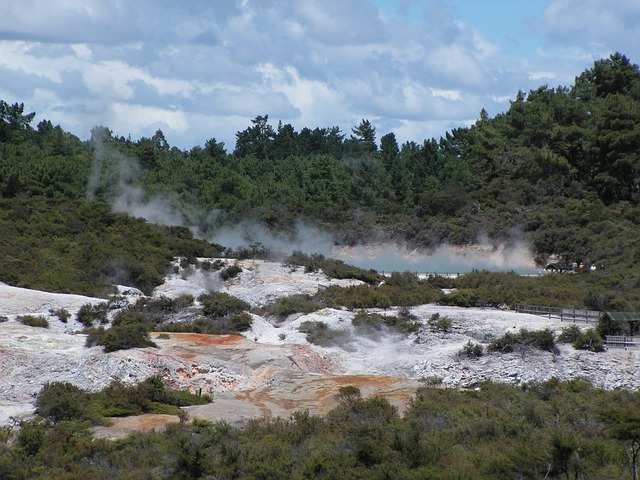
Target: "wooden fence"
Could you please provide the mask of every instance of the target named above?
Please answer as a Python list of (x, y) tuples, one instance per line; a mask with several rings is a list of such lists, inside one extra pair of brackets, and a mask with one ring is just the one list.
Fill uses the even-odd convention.
[(626, 349), (633, 348), (638, 348), (640, 345), (639, 341), (640, 341), (637, 337), (621, 336), (614, 336), (607, 335), (605, 338), (605, 343), (608, 348)]
[[(527, 313), (546, 317), (550, 319), (558, 319), (562, 322), (596, 324), (603, 312), (572, 308), (532, 306), (519, 304), (514, 309), (520, 313)], [(605, 340), (606, 348), (622, 349), (626, 350), (632, 348), (636, 348), (640, 347), (640, 337), (606, 335)]]
[(534, 306), (518, 304), (515, 308), (516, 312), (532, 314), (546, 317), (550, 319), (554, 318), (558, 319), (562, 322), (569, 322), (574, 323), (579, 322), (589, 324), (593, 324), (597, 323), (602, 313), (603, 312), (582, 309), (558, 307), (550, 307)]

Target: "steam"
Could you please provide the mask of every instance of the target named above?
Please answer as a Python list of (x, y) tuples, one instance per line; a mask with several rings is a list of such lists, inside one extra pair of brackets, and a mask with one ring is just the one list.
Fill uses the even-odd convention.
[(362, 268), (373, 269), (381, 272), (406, 271), (421, 273), (465, 273), (473, 270), (512, 271), (519, 273), (536, 273), (529, 237), (515, 228), (507, 240), (497, 244), (483, 235), (471, 246), (464, 248), (448, 245), (442, 245), (427, 252), (411, 250), (405, 246), (389, 243), (364, 244), (353, 247), (338, 246), (331, 234), (301, 220), (294, 225), (293, 231), (285, 233), (274, 233), (264, 226), (248, 220), (234, 225), (220, 225), (220, 216), (218, 211), (192, 211), (174, 194), (170, 192), (149, 196), (137, 182), (142, 170), (136, 159), (129, 157), (97, 140), (95, 147), (94, 163), (89, 179), (86, 198), (92, 200), (102, 193), (110, 199), (110, 206), (114, 211), (145, 219), (159, 225), (174, 225), (188, 227), (196, 237), (234, 249), (259, 244), (275, 254), (287, 255), (296, 250), (309, 254), (321, 254)]
[(430, 273), (451, 274), (466, 273), (473, 270), (512, 271), (523, 274), (533, 273), (537, 271), (533, 260), (533, 254), (530, 243), (518, 238), (505, 241), (496, 245), (487, 241), (481, 242), (465, 247), (442, 245), (428, 252), (410, 250), (405, 247), (392, 244), (382, 244), (370, 246), (363, 245), (355, 247), (336, 247), (333, 257), (342, 259), (346, 262), (362, 268), (373, 268), (381, 272), (406, 271), (421, 273)]
[(94, 140), (94, 159), (88, 182), (86, 196), (87, 200), (93, 200), (101, 193), (105, 194), (113, 211), (144, 219), (150, 222), (160, 225), (188, 225), (188, 210), (173, 192), (158, 194), (148, 197), (141, 186), (137, 183), (141, 172), (141, 168), (137, 160), (124, 154), (109, 146), (104, 141)]
[(296, 250), (310, 254), (314, 253), (329, 256), (333, 253), (334, 240), (332, 235), (301, 220), (295, 223), (293, 231), (288, 233), (273, 233), (264, 226), (253, 222), (245, 221), (237, 225), (221, 228), (209, 236), (208, 240), (232, 248), (258, 243), (273, 252), (287, 255)]
[(143, 218), (152, 223), (159, 225), (167, 226), (184, 225), (187, 219), (183, 212), (184, 208), (177, 196), (173, 192), (163, 196), (157, 195), (145, 200), (145, 194), (141, 186), (133, 185), (128, 185), (127, 188), (123, 187), (119, 196), (115, 198), (111, 205), (113, 210), (120, 213), (125, 213), (133, 217)]

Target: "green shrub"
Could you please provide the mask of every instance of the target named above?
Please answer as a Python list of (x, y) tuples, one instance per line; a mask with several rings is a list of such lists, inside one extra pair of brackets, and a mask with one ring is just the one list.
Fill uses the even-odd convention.
[(345, 288), (334, 286), (318, 291), (313, 299), (320, 305), (335, 308), (345, 307), (351, 309), (378, 308), (388, 308), (392, 306), (402, 306), (407, 307), (431, 303), (437, 299), (439, 295), (432, 286), (425, 283), (421, 283), (417, 285), (410, 285), (405, 287), (383, 284), (377, 287), (366, 285), (353, 286)]
[(286, 266), (292, 267), (299, 266), (304, 267), (306, 273), (321, 271), (330, 278), (343, 279), (353, 279), (360, 280), (371, 285), (379, 283), (384, 278), (374, 270), (366, 270), (346, 264), (342, 260), (328, 259), (320, 254), (314, 254), (308, 255), (299, 251), (294, 251), (290, 256), (286, 257), (283, 263)]
[(335, 397), (337, 402), (342, 406), (346, 406), (351, 405), (356, 402), (362, 399), (361, 391), (358, 387), (351, 385), (347, 385), (339, 388), (338, 394)]
[(57, 316), (59, 320), (63, 323), (67, 323), (68, 319), (72, 316), (71, 315), (66, 309), (62, 308), (63, 309), (51, 309), (50, 308), (49, 313), (54, 316)]
[(573, 343), (579, 338), (582, 333), (579, 327), (576, 324), (563, 328), (557, 338), (557, 341), (561, 343)]
[(4, 315), (0, 316), (0, 323), (3, 323), (9, 321), (9, 320), (8, 316)]
[(276, 317), (280, 320), (284, 320), (290, 315), (297, 313), (301, 313), (305, 314), (317, 311), (320, 307), (317, 302), (312, 299), (309, 295), (298, 294), (279, 298), (272, 303), (264, 306), (257, 310), (263, 315), (272, 315)]
[(552, 352), (556, 352), (557, 348), (555, 344), (555, 333), (551, 329), (547, 328), (548, 329), (530, 331), (524, 330), (526, 329), (521, 330), (520, 335), (529, 342), (536, 348), (540, 350)]
[(232, 315), (229, 320), (230, 322), (230, 333), (235, 333), (247, 331), (251, 328), (253, 319), (250, 314), (246, 312), (243, 312), (238, 314)]
[(530, 331), (523, 328), (516, 334), (509, 332), (505, 333), (503, 336), (492, 341), (487, 348), (487, 351), (492, 352), (510, 353), (518, 350), (524, 353), (527, 347), (530, 347), (545, 351), (553, 352), (557, 352), (557, 348), (555, 344), (555, 335), (553, 331), (549, 329), (534, 331)]
[(210, 403), (212, 399), (209, 395), (193, 394), (184, 390), (175, 390), (166, 388), (160, 376), (152, 376), (137, 384), (128, 386), (119, 381), (114, 381), (102, 390), (94, 393), (87, 392), (67, 382), (59, 382), (47, 383), (38, 395), (36, 403), (36, 413), (55, 422), (66, 420), (88, 420), (94, 423), (98, 423), (100, 417), (115, 417), (135, 415), (146, 413), (159, 413), (179, 415), (181, 411), (179, 407), (183, 406)]
[(180, 407), (175, 406), (157, 402), (149, 402), (149, 403), (145, 410), (145, 413), (158, 414), (179, 416), (182, 411)]
[(235, 264), (227, 267), (220, 271), (220, 276), (223, 281), (226, 281), (232, 278), (238, 277), (237, 276), (242, 272), (242, 268), (239, 265)]
[(184, 294), (173, 299), (163, 296), (156, 298), (142, 298), (137, 300), (135, 304), (127, 306), (116, 313), (113, 318), (112, 325), (133, 324), (139, 324), (144, 325), (147, 330), (154, 330), (160, 324), (166, 321), (169, 316), (176, 314), (184, 310), (193, 305), (194, 299), (192, 295)]
[(251, 328), (253, 318), (246, 311), (242, 313), (220, 317), (202, 317), (186, 323), (170, 323), (160, 327), (161, 331), (174, 332), (190, 332), (206, 334), (226, 335), (231, 334), (239, 334)]
[(84, 325), (86, 327), (91, 327), (96, 320), (103, 325), (108, 321), (107, 315), (108, 309), (108, 303), (106, 302), (95, 304), (88, 303), (81, 306), (77, 313), (77, 321)]
[(582, 350), (586, 350), (596, 352), (600, 352), (604, 351), (604, 342), (603, 338), (599, 335), (596, 329), (590, 328), (580, 334), (575, 340), (572, 345), (575, 349)]
[(386, 328), (393, 331), (407, 333), (411, 333), (416, 331), (420, 328), (420, 324), (415, 316), (410, 314), (409, 309), (402, 309), (398, 316), (392, 316), (382, 315), (378, 313), (368, 313), (362, 310), (357, 313), (352, 320), (352, 324), (356, 329), (360, 333), (368, 334), (381, 332)]
[(24, 325), (34, 327), (45, 328), (49, 328), (49, 323), (45, 316), (40, 315), (38, 316), (30, 315), (17, 316), (17, 320)]
[(237, 314), (250, 309), (250, 305), (242, 300), (224, 292), (215, 292), (208, 294), (204, 294), (198, 297), (198, 300), (202, 305), (204, 315), (215, 317), (223, 317), (229, 315)]
[(105, 352), (136, 348), (157, 347), (157, 345), (150, 339), (149, 335), (142, 325), (136, 324), (124, 324), (113, 326), (107, 330), (101, 329), (92, 329), (89, 334), (86, 341), (88, 346), (99, 345), (104, 347)]
[(416, 273), (406, 271), (402, 273), (398, 272), (392, 272), (389, 276), (384, 279), (385, 284), (392, 286), (396, 286), (405, 287), (412, 285), (418, 285), (420, 282), (420, 280)]
[(482, 345), (468, 341), (463, 347), (459, 353), (458, 351), (458, 356), (463, 357), (469, 358), (473, 359), (481, 357), (484, 353), (484, 349)]
[(448, 332), (451, 328), (453, 323), (452, 319), (446, 316), (442, 316), (438, 313), (433, 313), (427, 322), (430, 327), (434, 330), (444, 332)]
[(96, 418), (96, 412), (90, 407), (89, 394), (78, 387), (68, 382), (47, 382), (36, 397), (36, 413), (41, 416), (56, 422), (64, 420), (84, 420)]
[(348, 332), (341, 330), (335, 330), (330, 328), (325, 322), (317, 321), (303, 321), (298, 328), (299, 331), (306, 334), (306, 340), (310, 343), (321, 346), (341, 346), (343, 347), (347, 345), (350, 339)]
[(368, 313), (362, 310), (356, 314), (352, 320), (352, 324), (357, 330), (362, 331), (368, 331), (366, 332), (374, 331), (379, 332), (383, 330), (386, 324), (386, 320), (384, 316), (380, 314), (376, 313)]

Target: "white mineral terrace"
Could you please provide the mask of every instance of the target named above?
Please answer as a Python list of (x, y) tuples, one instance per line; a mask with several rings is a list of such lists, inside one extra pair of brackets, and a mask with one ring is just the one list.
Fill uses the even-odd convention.
[[(387, 333), (367, 337), (358, 335), (350, 323), (356, 312), (340, 309), (325, 309), (306, 315), (293, 315), (280, 324), (253, 314), (253, 327), (241, 337), (188, 334), (151, 335), (159, 347), (104, 353), (101, 347), (86, 348), (82, 327), (75, 319), (75, 313), (85, 302), (98, 303), (101, 299), (28, 290), (0, 284), (0, 316), (9, 319), (0, 324), (0, 424), (32, 414), (34, 398), (46, 382), (67, 381), (87, 390), (99, 390), (117, 378), (126, 383), (138, 382), (151, 375), (160, 374), (170, 386), (212, 394), (213, 404), (187, 408), (191, 416), (237, 422), (256, 416), (288, 416), (296, 410), (308, 408), (312, 413), (324, 413), (335, 405), (334, 396), (342, 385), (358, 385), (364, 395), (378, 394), (388, 398), (402, 410), (422, 379), (438, 377), (444, 386), (464, 388), (485, 380), (514, 383), (583, 377), (602, 388), (639, 388), (639, 350), (614, 350), (597, 353), (578, 351), (567, 345), (559, 345), (559, 354), (529, 350), (513, 354), (487, 354), (476, 360), (459, 357), (458, 353), (467, 342), (484, 343), (509, 331), (551, 329), (558, 332), (567, 325), (553, 319), (495, 309), (470, 309), (425, 305), (410, 309), (423, 325), (419, 332), (407, 336)], [(226, 282), (221, 281), (217, 272), (189, 268), (171, 275), (155, 292), (156, 296), (175, 297), (186, 292), (195, 296), (216, 289), (243, 299), (253, 306), (263, 305), (283, 296), (302, 293), (313, 294), (320, 288), (333, 284), (345, 286), (359, 283), (351, 280), (332, 280), (320, 273), (304, 273), (303, 269), (292, 269), (276, 263), (253, 260), (239, 262), (243, 269), (239, 276)], [(348, 342), (340, 347), (325, 348), (309, 344), (297, 328), (307, 320), (325, 322), (330, 328), (344, 330), (350, 334)], [(426, 323), (434, 312), (452, 319), (452, 328), (446, 333), (432, 331)], [(47, 316), (51, 326), (47, 329), (24, 326), (15, 317), (26, 314)], [(68, 310), (73, 317), (64, 324), (49, 311), (61, 308)], [(104, 429), (103, 436), (118, 436), (128, 431), (122, 424), (133, 420), (120, 420), (120, 433)], [(132, 289), (122, 289), (132, 303), (141, 294)], [(146, 418), (149, 425), (164, 421)], [(386, 309), (387, 316), (398, 310)]]

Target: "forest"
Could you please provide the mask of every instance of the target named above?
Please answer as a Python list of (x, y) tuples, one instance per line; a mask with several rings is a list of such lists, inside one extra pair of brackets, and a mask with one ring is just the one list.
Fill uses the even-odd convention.
[[(160, 129), (150, 138), (131, 139), (116, 135), (106, 126), (94, 126), (89, 141), (82, 141), (45, 119), (33, 126), (35, 113), (25, 113), (25, 104), (0, 101), (0, 250), (4, 263), (0, 280), (9, 284), (64, 292), (104, 294), (113, 282), (134, 285), (147, 292), (160, 282), (171, 256), (210, 256), (224, 252), (224, 247), (203, 241), (220, 227), (248, 221), (282, 234), (293, 232), (301, 219), (333, 235), (336, 243), (348, 245), (386, 241), (396, 241), (426, 251), (443, 243), (468, 246), (482, 236), (494, 242), (510, 242), (516, 233), (529, 241), (542, 267), (551, 255), (606, 267), (583, 284), (597, 283), (598, 294), (576, 299), (576, 304), (599, 309), (633, 310), (638, 308), (640, 245), (640, 158), (640, 77), (638, 66), (617, 52), (576, 77), (574, 85), (519, 92), (507, 111), (490, 118), (483, 110), (474, 125), (449, 131), (440, 138), (399, 144), (392, 132), (379, 137), (372, 123), (363, 119), (348, 135), (335, 126), (295, 129), (290, 124), (271, 126), (268, 115), (257, 116), (246, 129), (237, 133), (233, 151), (213, 138), (186, 151), (169, 145)], [(151, 205), (160, 197), (172, 210), (149, 222), (114, 212), (133, 205)]]
[[(640, 308), (640, 68), (617, 52), (576, 76), (574, 84), (519, 92), (506, 111), (491, 118), (483, 109), (474, 125), (454, 129), (441, 137), (399, 144), (392, 132), (379, 135), (371, 121), (364, 119), (347, 133), (334, 126), (295, 129), (289, 124), (272, 125), (267, 114), (256, 116), (245, 130), (237, 132), (232, 150), (213, 137), (187, 151), (169, 145), (162, 131), (138, 140), (116, 135), (107, 126), (95, 126), (85, 142), (46, 119), (35, 124), (36, 114), (19, 102), (0, 100), (0, 281), (19, 287), (109, 297), (115, 284), (134, 286), (149, 294), (162, 282), (174, 257), (181, 257), (188, 266), (203, 257), (268, 257), (276, 254), (256, 243), (234, 249), (207, 241), (217, 230), (239, 222), (252, 222), (278, 234), (292, 234), (301, 219), (328, 233), (342, 246), (393, 241), (426, 251), (443, 244), (470, 245), (482, 236), (497, 244), (527, 238), (541, 267), (552, 258), (598, 266), (594, 271), (525, 277), (509, 272), (474, 271), (454, 279), (434, 278), (422, 283), (408, 274), (396, 274), (380, 287), (378, 273), (356, 269), (309, 252), (284, 252), (291, 263), (365, 281), (371, 286), (342, 291), (330, 289), (317, 298), (291, 299), (268, 307), (280, 313), (334, 302), (356, 308), (438, 302), (463, 306), (511, 306), (518, 303), (638, 312)], [(466, 392), (424, 385), (402, 416), (385, 399), (361, 397), (356, 387), (339, 392), (338, 407), (323, 418), (301, 411), (289, 419), (255, 420), (240, 428), (196, 420), (172, 425), (164, 433), (140, 433), (116, 442), (92, 439), (89, 427), (94, 417), (54, 417), (42, 409), (40, 419), (0, 428), (0, 477), (10, 479), (37, 478), (423, 478), (637, 478), (636, 467), (640, 446), (640, 415), (637, 392), (599, 390), (586, 381), (552, 382), (516, 387), (486, 383)], [(216, 309), (231, 299), (204, 298), (205, 308)], [(140, 312), (123, 313), (123, 325), (139, 321)], [(437, 292), (442, 287), (458, 289), (446, 298)], [(245, 318), (236, 312), (235, 322), (243, 328)], [(109, 341), (94, 331), (96, 343)], [(146, 329), (158, 325), (144, 319)], [(152, 208), (162, 198), (162, 209)]]

